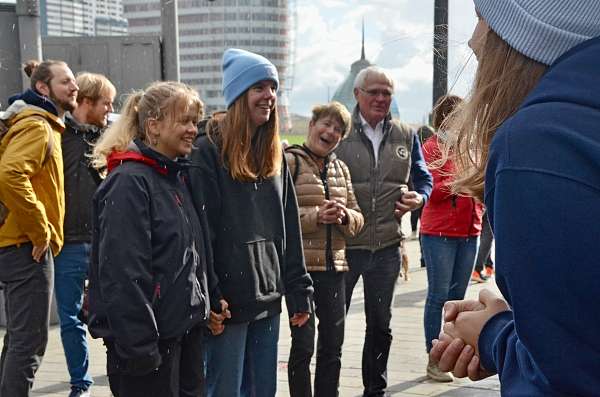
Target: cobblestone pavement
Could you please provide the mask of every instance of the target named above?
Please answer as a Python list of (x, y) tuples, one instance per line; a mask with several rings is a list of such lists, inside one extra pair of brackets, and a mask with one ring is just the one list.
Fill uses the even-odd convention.
[[(475, 383), (465, 380), (456, 380), (451, 383), (442, 384), (429, 381), (425, 376), (426, 358), (422, 322), (423, 310), (426, 294), (426, 271), (418, 267), (418, 242), (408, 241), (411, 279), (407, 282), (399, 280), (396, 289), (393, 307), (392, 329), (394, 337), (388, 367), (389, 395), (394, 397), (407, 396), (484, 397), (500, 397), (498, 377), (494, 377)], [(362, 285), (359, 283), (354, 294), (350, 312), (347, 317), (346, 336), (343, 351), (340, 394), (343, 397), (359, 397), (362, 391), (361, 370), (361, 356), (364, 333), (364, 321)], [(53, 325), (50, 333), (49, 344), (43, 363), (36, 377), (33, 396), (45, 396), (52, 397), (67, 396), (69, 391), (68, 377), (58, 327)], [(105, 373), (105, 355), (102, 343), (96, 340), (90, 340), (91, 354), (91, 373), (95, 382), (92, 392), (93, 397), (111, 397)], [(278, 396), (289, 396), (287, 385), (287, 359), (290, 345), (289, 328), (285, 319), (281, 325), (281, 330), (279, 346)], [(466, 296), (475, 297), (481, 288), (486, 287), (497, 290), (493, 281), (483, 285), (470, 284)]]

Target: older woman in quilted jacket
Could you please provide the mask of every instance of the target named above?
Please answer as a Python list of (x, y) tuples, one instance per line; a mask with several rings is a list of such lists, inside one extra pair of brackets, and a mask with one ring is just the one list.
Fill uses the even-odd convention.
[[(294, 145), (286, 149), (286, 156), (294, 181), (298, 202), (306, 264), (314, 283), (314, 298), (318, 320), (318, 330), (317, 357), (314, 390), (314, 396), (337, 396), (341, 363), (341, 352), (344, 336), (345, 306), (345, 293), (344, 274), (348, 269), (345, 254), (345, 236), (355, 236), (363, 226), (364, 220), (354, 194), (348, 168), (333, 152), (350, 128), (350, 114), (339, 102), (333, 102), (326, 105), (315, 106), (310, 124), (307, 139), (304, 145)], [(309, 365), (314, 352), (315, 320), (313, 315), (304, 327), (291, 327), (292, 342), (288, 366), (290, 396), (312, 396), (311, 378)]]

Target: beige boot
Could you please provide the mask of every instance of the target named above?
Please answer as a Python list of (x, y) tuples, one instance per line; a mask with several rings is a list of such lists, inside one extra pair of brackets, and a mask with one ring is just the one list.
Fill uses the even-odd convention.
[(451, 373), (447, 372), (443, 372), (438, 368), (437, 364), (432, 363), (429, 359), (426, 372), (428, 377), (437, 382), (452, 382), (454, 379)]

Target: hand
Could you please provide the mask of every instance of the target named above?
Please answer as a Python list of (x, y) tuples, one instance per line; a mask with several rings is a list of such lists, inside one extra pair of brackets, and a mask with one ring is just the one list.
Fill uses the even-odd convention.
[(301, 327), (306, 324), (309, 319), (310, 315), (309, 313), (296, 313), (291, 317), (290, 322), (292, 326), (294, 326)]
[(47, 251), (49, 247), (49, 240), (42, 245), (34, 245), (32, 251), (32, 258), (38, 263), (40, 263), (42, 258), (43, 258)]
[(442, 332), (439, 338), (432, 341), (433, 346), (430, 352), (430, 357), (432, 361), (437, 363), (439, 369), (445, 372), (452, 371), (455, 377), (462, 378), (467, 376), (474, 381), (483, 379), (494, 374), (486, 370), (480, 365), (479, 357), (475, 355), (475, 351), (470, 345), (466, 345), (460, 338), (454, 339), (448, 335)]
[(423, 196), (415, 191), (405, 191), (399, 200), (395, 202), (395, 206), (394, 215), (399, 223), (403, 215), (408, 212), (415, 210), (419, 208), (423, 205)]
[[(480, 310), (468, 311), (458, 311), (453, 322), (446, 320), (443, 328), (443, 332), (454, 338), (460, 338), (468, 345), (474, 348), (476, 355), (479, 355), (478, 348), (478, 344), (479, 336), (486, 322), (497, 313), (509, 310), (508, 304), (502, 299), (489, 290), (485, 289), (479, 293), (479, 302), (485, 307), (476, 306)], [(454, 308), (460, 309), (460, 300), (448, 306), (450, 313), (444, 317), (452, 318), (454, 314)], [(473, 307), (472, 304), (463, 304), (463, 309), (466, 307)]]
[(228, 308), (228, 303), (223, 299), (220, 300), (221, 306), (221, 313), (216, 313), (211, 310), (210, 313), (208, 327), (213, 335), (217, 335), (221, 334), (224, 330), (224, 323), (225, 319), (231, 318), (231, 314)]
[(317, 222), (321, 224), (338, 224), (341, 222), (339, 213), (340, 211), (336, 204), (338, 204), (333, 200), (324, 200), (322, 205), (319, 207), (318, 211)]
[(336, 200), (335, 202), (335, 206), (337, 209), (337, 222), (335, 223), (342, 225), (347, 224), (348, 219), (347, 218), (347, 210), (345, 206), (342, 202)]

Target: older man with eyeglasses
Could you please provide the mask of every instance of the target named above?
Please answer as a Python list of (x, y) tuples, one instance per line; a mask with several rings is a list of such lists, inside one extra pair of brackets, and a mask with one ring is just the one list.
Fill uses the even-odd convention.
[[(432, 187), (432, 178), (424, 161), (419, 141), (414, 131), (405, 124), (391, 118), (390, 109), (395, 83), (385, 70), (371, 66), (359, 72), (354, 83), (354, 94), (357, 101), (352, 120), (352, 130), (336, 151), (337, 156), (343, 160), (349, 167), (356, 196), (365, 220), (365, 226), (357, 236), (347, 240), (347, 259), (350, 270), (346, 276), (346, 306), (349, 310), (353, 290), (358, 280), (362, 275), (364, 290), (364, 307), (366, 318), (366, 332), (362, 360), (363, 396), (383, 396), (387, 385), (387, 365), (392, 336), (390, 325), (392, 303), (395, 283), (400, 271), (401, 259), (399, 248), (402, 237), (400, 221), (404, 214), (422, 207), (429, 197)], [(407, 183), (411, 173), (415, 191), (409, 191)]]

